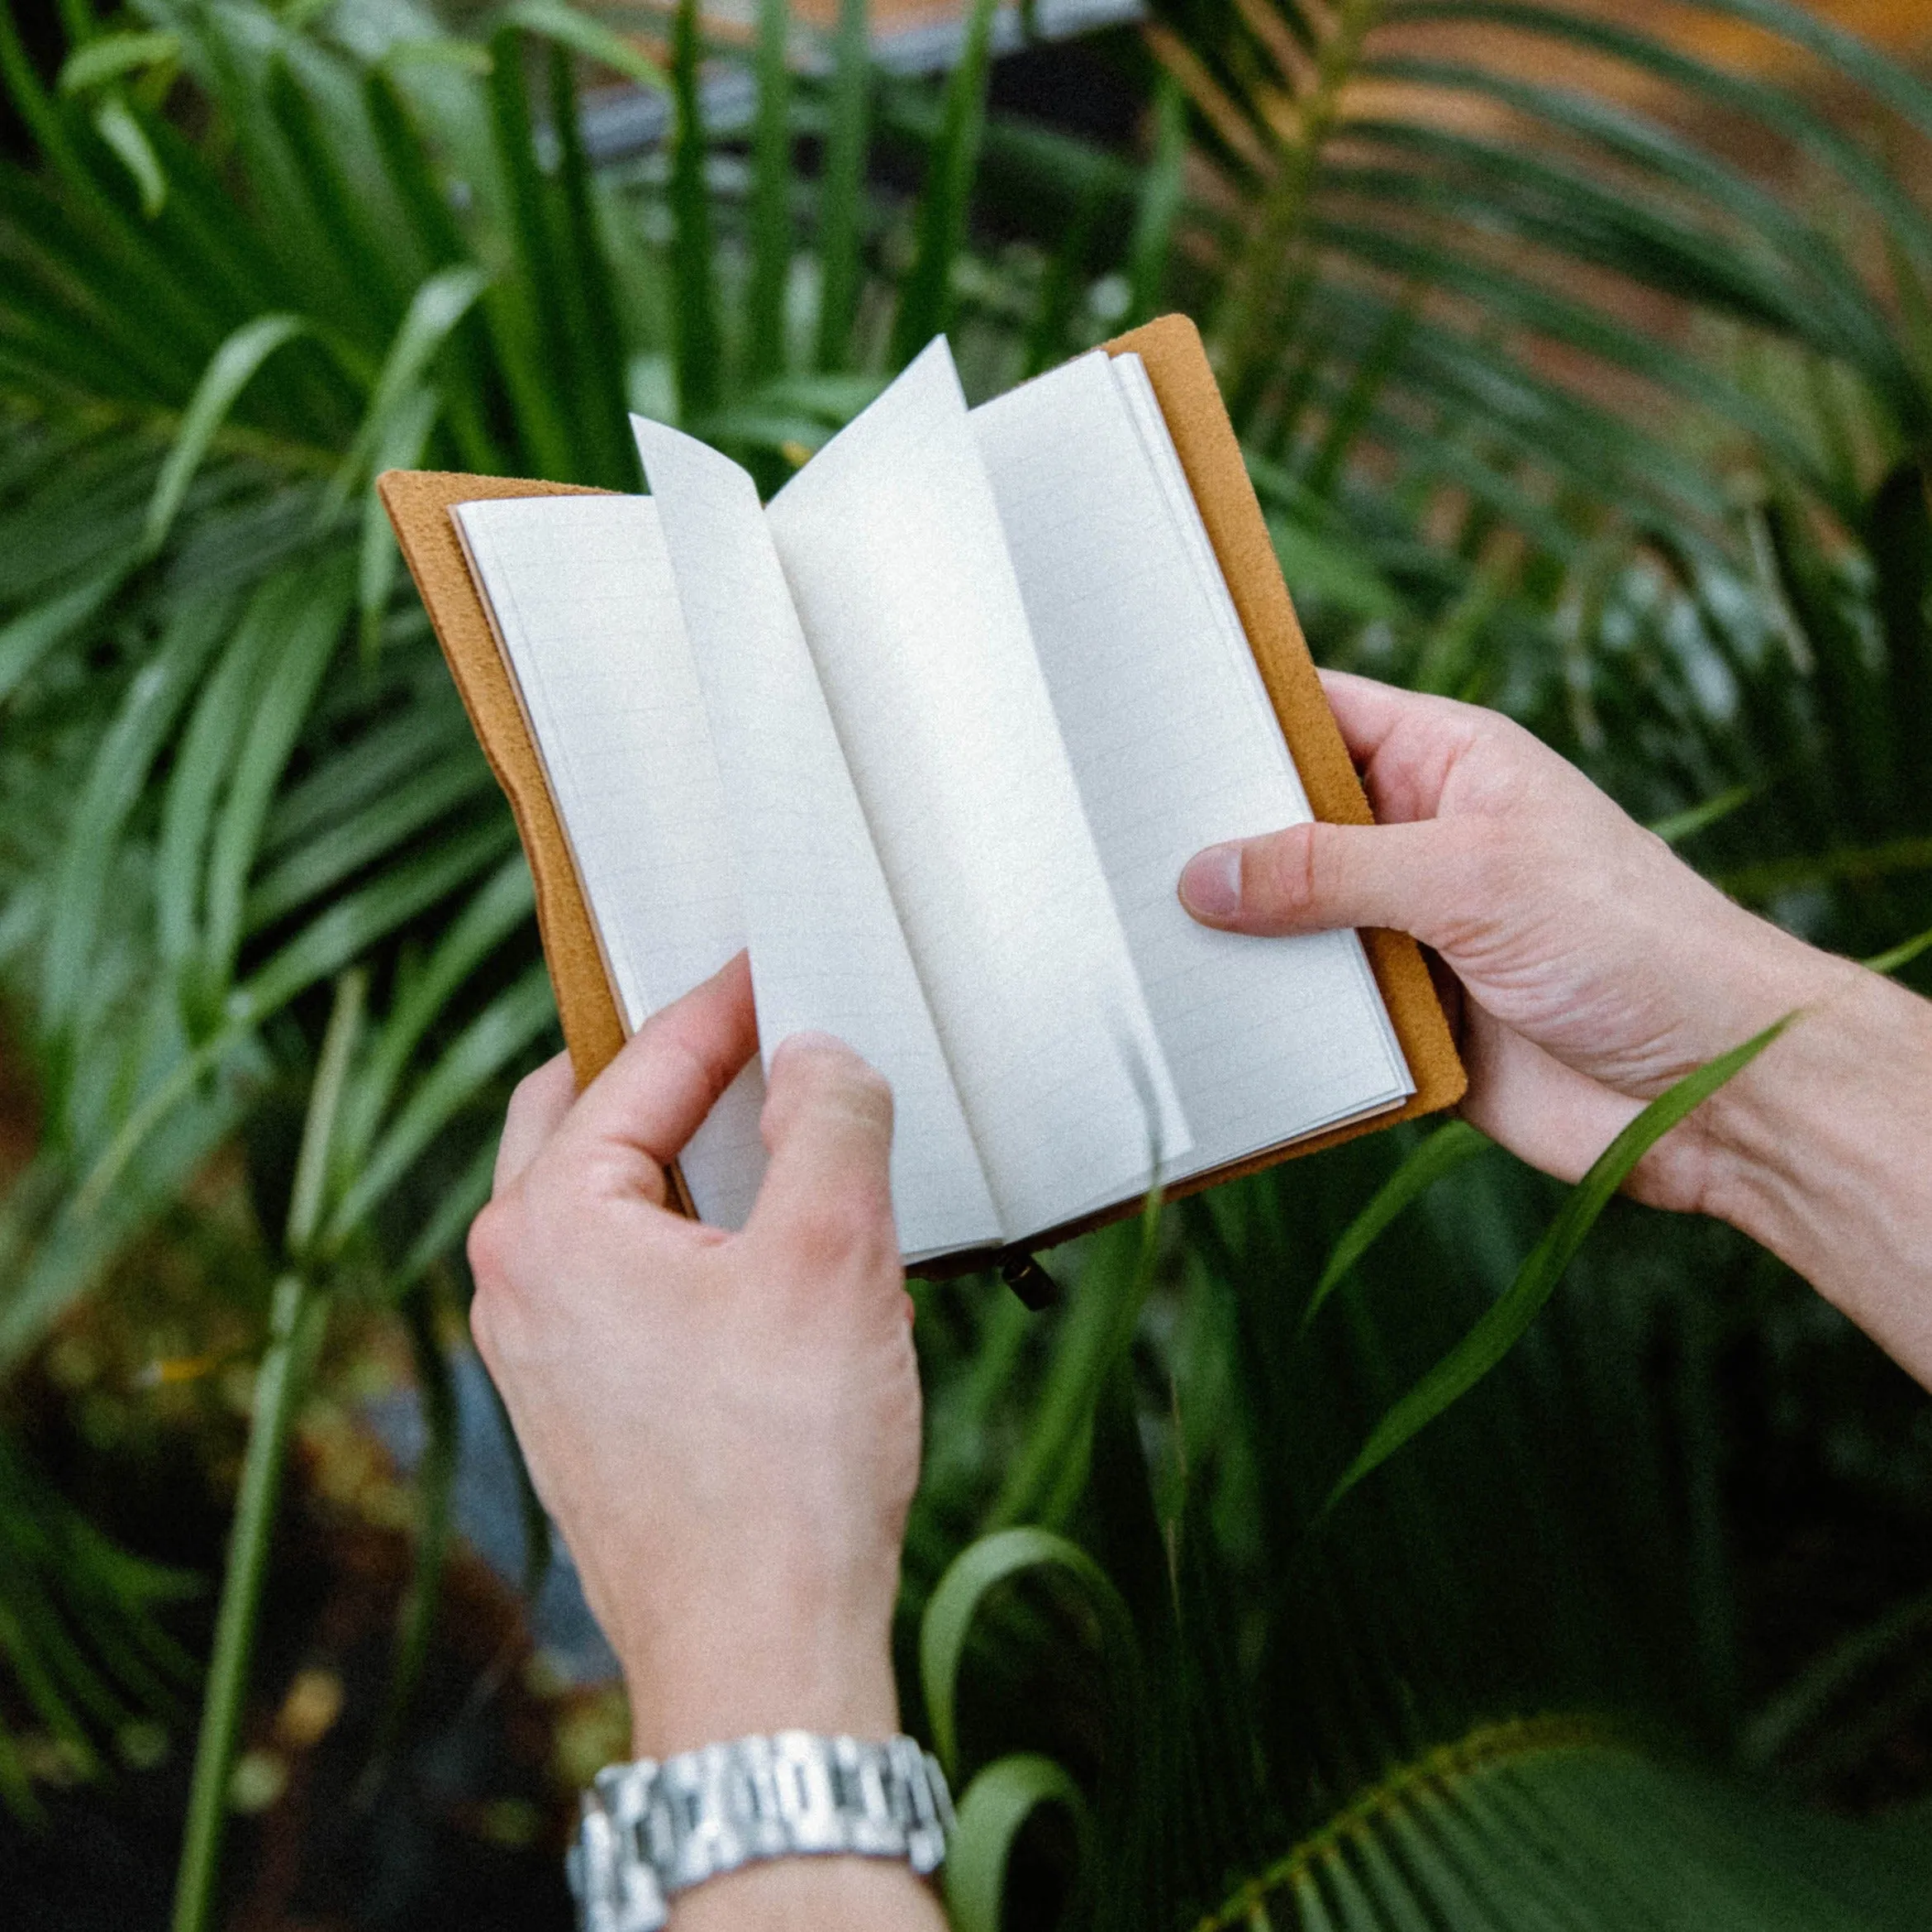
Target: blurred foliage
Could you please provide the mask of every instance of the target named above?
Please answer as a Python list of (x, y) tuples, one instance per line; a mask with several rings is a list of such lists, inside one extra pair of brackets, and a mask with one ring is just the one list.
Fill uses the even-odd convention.
[[(440, 1306), (484, 1188), (507, 1086), (556, 1041), (521, 857), (368, 485), (383, 466), (433, 464), (632, 488), (626, 408), (681, 421), (778, 483), (940, 328), (983, 395), (1172, 305), (1202, 320), (1288, 578), (1324, 659), (1511, 710), (1735, 892), (1811, 936), (1930, 981), (1907, 942), (1932, 926), (1931, 219), (1907, 186), (1932, 123), (1932, 92), (1856, 41), (1778, 0), (1702, 0), (1797, 45), (1870, 104), (1855, 124), (1610, 19), (1512, 0), (1175, 0), (1111, 56), (1147, 107), (1135, 152), (987, 108), (990, 5), (976, 6), (950, 79), (910, 83), (869, 70), (858, 0), (822, 46), (767, 0), (751, 46), (707, 48), (690, 0), (643, 53), (563, 0), (521, 0), (460, 34), (396, 0), (144, 0), (111, 17), (61, 0), (57, 50), (8, 5), (0, 58), (20, 153), (0, 165), (0, 968), (38, 1087), (36, 1149), (0, 1205), (0, 1365), (27, 1363), (139, 1238), (209, 1258), (198, 1285), (261, 1349), (175, 1922), (207, 1923), (286, 1437), (332, 1318), (394, 1321), (425, 1390), (422, 1533), (375, 1758), (396, 1750), (428, 1646), (454, 1459)], [(921, 1292), (930, 1445), (907, 1558), (906, 1688), (965, 1787), (952, 1902), (962, 1925), (1040, 1922), (1309, 1927), (1903, 1926), (1924, 1921), (1924, 1815), (1852, 1825), (1796, 1808), (1900, 1796), (1883, 1753), (1924, 1711), (1930, 1430), (1925, 1401), (1829, 1311), (1725, 1231), (1614, 1206), (1556, 1287), (1558, 1235), (1583, 1209), (1492, 1149), (1402, 1132), (1235, 1185), (1064, 1254), (1065, 1305), (1037, 1319), (983, 1280)], [(0, 1439), (0, 1790), (29, 1805), (33, 1739), (86, 1767), (138, 1706), (170, 1721), (169, 1575), (121, 1554)], [(1767, 1642), (1762, 1597), (1789, 1533), (1768, 1465), (1806, 1472), (1821, 1535), (1848, 1512), (1908, 1550), (1853, 1602)], [(1324, 1515), (1324, 1505), (1404, 1392), (1556, 1293), (1505, 1363)], [(587, 62), (657, 97), (667, 138), (592, 165), (578, 113)]]

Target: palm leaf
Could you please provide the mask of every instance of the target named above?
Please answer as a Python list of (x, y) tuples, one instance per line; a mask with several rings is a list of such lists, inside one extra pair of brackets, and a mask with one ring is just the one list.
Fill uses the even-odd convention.
[(830, 108), (819, 257), (820, 293), (816, 366), (828, 372), (845, 367), (859, 294), (870, 83), (868, 0), (840, 0)]
[[(1091, 1820), (1084, 1794), (1063, 1767), (1038, 1754), (1012, 1754), (980, 1769), (959, 1801), (956, 1828), (950, 1838), (944, 1873), (948, 1918), (956, 1932), (1000, 1932), (1007, 1872), (1016, 1839), (1042, 1807), (1058, 1806), (1072, 1820), (1079, 1844), (1078, 1858), (1083, 1867), (1091, 1854)], [(1078, 1919), (1078, 1904), (1068, 1915)]]
[(965, 236), (968, 203), (981, 138), (996, 0), (975, 0), (968, 20), (961, 57), (948, 79), (943, 117), (929, 156), (917, 218), (915, 253), (902, 289), (893, 325), (890, 355), (895, 367), (908, 362), (950, 319), (954, 265)]
[(1330, 1492), (1322, 1513), (1329, 1514), (1349, 1492), (1493, 1368), (1539, 1314), (1602, 1211), (1649, 1148), (1747, 1066), (1778, 1037), (1795, 1015), (1776, 1024), (1676, 1083), (1643, 1109), (1594, 1163), (1522, 1267), (1509, 1289), (1457, 1348), (1385, 1415)]

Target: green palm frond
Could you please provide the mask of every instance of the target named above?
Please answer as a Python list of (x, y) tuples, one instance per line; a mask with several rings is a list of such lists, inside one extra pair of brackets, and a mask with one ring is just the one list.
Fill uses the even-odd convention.
[(1680, 1765), (1651, 1759), (1587, 1716), (1547, 1715), (1486, 1725), (1390, 1773), (1322, 1829), (1196, 1921), (1193, 1932), (1269, 1926), (1284, 1932), (1401, 1932), (1417, 1925), (1513, 1932), (1554, 1925), (1706, 1927), (1717, 1932), (1874, 1932), (1913, 1925), (1932, 1877), (1922, 1850), (1894, 1826), (1829, 1824), (1789, 1815)]
[[(431, 1278), (483, 1197), (507, 1087), (554, 1041), (523, 861), (367, 485), (384, 464), (431, 464), (631, 487), (624, 410), (678, 415), (777, 482), (947, 323), (975, 388), (1002, 387), (1173, 301), (1204, 318), (1282, 559), (1323, 654), (1424, 687), (1504, 703), (1592, 769), (1705, 868), (1825, 939), (1924, 977), (1905, 940), (1932, 925), (1932, 541), (1925, 470), (1932, 381), (1932, 224), (1905, 179), (1809, 101), (1610, 20), (1520, 0), (1169, 1), (1141, 158), (987, 110), (987, 6), (949, 85), (885, 80), (866, 61), (864, 0), (844, 0), (825, 72), (788, 70), (785, 12), (767, 3), (752, 52), (705, 45), (697, 7), (680, 10), (667, 72), (569, 5), (520, 0), (480, 39), (243, 1), (151, 0), (71, 50), (59, 85), (38, 79), (0, 8), (0, 74), (38, 158), (0, 164), (0, 969), (44, 1087), (45, 1145), (0, 1208), (0, 1363), (17, 1363), (243, 1125), (305, 1091), (330, 1101), (288, 1241), (278, 1406), (260, 1424), (203, 1764), (183, 1923), (205, 1911), (287, 1406), (329, 1295), (400, 1303), (418, 1355), (435, 1355)], [(921, 1290), (933, 1443), (907, 1544), (907, 1611), (952, 1619), (926, 1715), (965, 1774), (962, 1910), (990, 1925), (1013, 1845), (1058, 1820), (1075, 1913), (1113, 1928), (1906, 1925), (1929, 1879), (1911, 1830), (1806, 1821), (1725, 1781), (1747, 1725), (1715, 1497), (1713, 1353), (1774, 1301), (1722, 1233), (1605, 1216), (1550, 1298), (1505, 1297), (1561, 1210), (1554, 1190), (1468, 1139), (1348, 1149), (1197, 1199), (1053, 1260), (1068, 1304), (1035, 1321), (989, 1283)], [(1406, 1389), (1536, 1304), (1537, 1325), (1314, 1532), (1324, 1501)], [(1832, 62), (1901, 125), (1932, 125), (1920, 83), (1775, 0), (1705, 0)], [(577, 128), (581, 58), (667, 98), (666, 148), (597, 166)], [(419, 1672), (448, 1497), (448, 1393), (424, 1370), (440, 1443), (393, 1708)], [(1447, 45), (1464, 23), (1513, 48), (1581, 50), (1642, 83), (1649, 106)], [(1800, 157), (1818, 193), (1767, 188), (1701, 131), (1721, 113)], [(759, 102), (745, 136), (705, 122), (706, 73), (746, 61)], [(88, 1617), (69, 1608), (8, 1651), (21, 1683)], [(367, 1025), (327, 1052), (332, 986), (366, 991)], [(132, 1592), (104, 1611), (84, 1644), (138, 1644)], [(1127, 1727), (1105, 1661), (1132, 1653), (1146, 1692)], [(908, 197), (872, 179), (875, 147), (921, 185)], [(1754, 1283), (1716, 1312), (1681, 1288)], [(1822, 1763), (1863, 1731), (1806, 1741)]]

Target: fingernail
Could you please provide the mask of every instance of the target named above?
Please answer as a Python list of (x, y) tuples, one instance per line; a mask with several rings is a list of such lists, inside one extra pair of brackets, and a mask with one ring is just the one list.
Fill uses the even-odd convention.
[(1241, 855), (1240, 845), (1230, 843), (1211, 847), (1194, 855), (1184, 867), (1179, 883), (1180, 897), (1185, 907), (1197, 916), (1211, 920), (1228, 920), (1240, 912)]
[(852, 1049), (835, 1035), (821, 1030), (802, 1030), (788, 1035), (778, 1042), (773, 1053), (773, 1064), (775, 1068), (780, 1056), (789, 1057), (797, 1053), (832, 1053), (842, 1057), (850, 1056)]

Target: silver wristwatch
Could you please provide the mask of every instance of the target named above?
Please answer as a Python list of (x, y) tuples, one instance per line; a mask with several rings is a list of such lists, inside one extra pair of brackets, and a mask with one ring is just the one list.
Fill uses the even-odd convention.
[(648, 1759), (606, 1768), (583, 1796), (580, 1830), (566, 1864), (583, 1932), (657, 1932), (668, 1923), (668, 1901), (677, 1892), (755, 1861), (801, 1854), (851, 1853), (905, 1860), (923, 1877), (942, 1863), (954, 1818), (943, 1771), (915, 1740), (902, 1735), (880, 1743), (789, 1731), (710, 1746), (659, 1762)]

